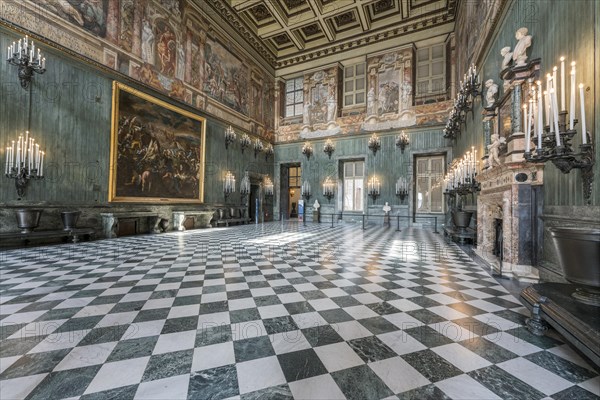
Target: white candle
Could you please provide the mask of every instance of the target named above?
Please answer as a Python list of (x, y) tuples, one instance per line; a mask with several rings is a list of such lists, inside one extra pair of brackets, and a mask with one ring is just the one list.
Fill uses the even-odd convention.
[(542, 85), (541, 81), (537, 81), (538, 87), (538, 121), (537, 140), (538, 144), (537, 146), (539, 151), (543, 150), (542, 149), (542, 141), (543, 125), (544, 127), (543, 120), (543, 107), (542, 90), (541, 92)]
[(580, 104), (581, 112), (582, 134), (582, 144), (587, 144), (587, 134), (586, 127), (585, 112), (584, 91), (584, 86), (585, 85), (581, 84), (579, 85), (580, 91)]
[(41, 158), (40, 167), (40, 171), (38, 175), (41, 177), (42, 175), (43, 177), (43, 167), (44, 157), (45, 153), (43, 152), (41, 152)]
[(565, 99), (565, 70), (564, 63), (565, 57), (561, 57), (560, 59), (561, 63), (561, 111), (562, 111), (566, 110)]
[(556, 144), (557, 147), (561, 146), (560, 137), (560, 135), (558, 123), (558, 108), (556, 92), (553, 88), (550, 93), (551, 99), (553, 118), (553, 120), (555, 132)]
[(14, 166), (15, 154), (15, 141), (12, 141), (11, 156), (11, 166)]
[(523, 107), (523, 127), (522, 132), (526, 133), (527, 117), (527, 105), (525, 102), (522, 107)]
[(23, 161), (27, 160), (26, 159), (26, 153), (27, 149), (29, 146), (29, 133), (30, 132), (26, 131), (25, 140), (23, 143), (22, 147), (23, 153)]
[(576, 75), (575, 62), (570, 63), (572, 67), (571, 74), (571, 86), (570, 109), (570, 130), (574, 130), (575, 105), (576, 101), (575, 97), (576, 83)]
[(548, 96), (548, 91), (544, 91), (544, 98), (546, 105), (546, 118), (545, 120), (547, 125), (550, 126), (551, 124), (550, 104), (549, 95)]
[(558, 67), (554, 65), (553, 70), (552, 83), (552, 87), (557, 94), (558, 96), (558, 88), (557, 83), (558, 85), (557, 75)]
[(9, 171), (9, 167), (10, 153), (10, 147), (7, 147), (6, 150), (5, 156), (6, 160), (5, 167), (5, 175), (7, 175)]
[(21, 154), (20, 145), (20, 141), (19, 144), (17, 146), (16, 165), (17, 163), (17, 173), (21, 172), (20, 171), (20, 160)]
[(525, 104), (523, 105), (524, 111), (524, 118), (526, 122), (524, 127), (526, 135), (525, 139), (525, 143), (526, 147), (525, 148), (525, 152), (528, 153), (530, 152), (530, 134), (529, 113), (528, 106), (529, 105)]

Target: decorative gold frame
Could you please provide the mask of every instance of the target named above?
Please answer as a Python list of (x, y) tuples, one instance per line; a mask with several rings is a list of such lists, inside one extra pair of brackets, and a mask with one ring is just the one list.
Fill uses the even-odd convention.
[[(112, 115), (111, 126), (110, 165), (108, 196), (108, 202), (148, 203), (163, 204), (192, 203), (200, 204), (204, 202), (205, 165), (206, 145), (206, 119), (200, 116), (173, 105), (142, 92), (117, 81), (113, 81)], [(117, 175), (118, 124), (119, 118), (119, 95), (121, 90), (125, 91), (141, 99), (171, 111), (200, 122), (201, 123), (200, 138), (201, 147), (200, 158), (200, 175), (198, 193), (198, 198), (171, 198), (149, 197), (127, 197), (123, 196), (119, 197), (116, 195)]]

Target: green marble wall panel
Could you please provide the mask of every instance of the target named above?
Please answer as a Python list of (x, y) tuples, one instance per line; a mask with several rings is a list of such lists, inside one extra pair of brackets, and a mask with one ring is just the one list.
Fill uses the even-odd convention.
[[(35, 75), (32, 84), (32, 109), (30, 132), (47, 153), (45, 164), (45, 180), (29, 182), (24, 199), (18, 199), (13, 180), (0, 176), (0, 206), (9, 208), (32, 205), (53, 206), (68, 206), (72, 208), (122, 206), (108, 203), (108, 190), (112, 99), (112, 80), (123, 78), (42, 46), (47, 59), (47, 72), (42, 75)], [(205, 206), (223, 204), (222, 180), (228, 166), (237, 177), (237, 188), (245, 170), (273, 175), (273, 157), (266, 161), (264, 152), (255, 158), (253, 149), (246, 149), (243, 155), (238, 142), (230, 146), (229, 151), (225, 149), (223, 136), (227, 122), (202, 114), (207, 120), (206, 137)], [(0, 65), (0, 158), (4, 164), (7, 144), (28, 128), (29, 92), (20, 87), (17, 77), (17, 68), (3, 61)], [(0, 47), (4, 49), (18, 37), (12, 32), (0, 29)], [(146, 89), (136, 87), (145, 92), (190, 111), (195, 112), (185, 105)], [(227, 200), (227, 204), (240, 204), (240, 197), (238, 192)], [(121, 205), (127, 208), (144, 208), (146, 205)], [(129, 81), (123, 81), (128, 85), (137, 87)]]
[[(372, 134), (331, 137), (335, 145), (335, 150), (330, 159), (323, 151), (326, 139), (310, 140), (314, 152), (308, 161), (302, 153), (303, 142), (275, 145), (275, 184), (277, 188), (281, 188), (279, 173), (281, 165), (300, 163), (302, 167), (302, 181), (308, 180), (311, 186), (313, 194), (309, 202), (311, 206), (316, 198), (323, 206), (323, 212), (338, 212), (342, 210), (340, 170), (340, 162), (356, 159), (365, 160), (365, 191), (366, 189), (366, 180), (374, 174), (378, 177), (382, 187), (381, 194), (374, 206), (372, 200), (365, 195), (363, 200), (365, 205), (369, 208), (369, 213), (376, 211), (380, 214), (383, 203), (388, 202), (396, 209), (413, 209), (413, 189), (410, 190), (409, 198), (404, 200), (402, 208), (399, 200), (395, 195), (395, 183), (400, 176), (406, 176), (412, 181), (414, 156), (419, 154), (442, 153), (447, 155), (447, 160), (451, 159), (452, 150), (449, 141), (442, 136), (441, 129), (417, 129), (405, 130), (410, 138), (410, 144), (405, 150), (403, 155), (395, 145), (396, 138), (400, 131), (392, 131), (378, 134), (381, 140), (381, 149), (374, 155), (368, 148), (368, 141)], [(329, 203), (322, 193), (322, 184), (328, 175), (336, 184), (335, 197)], [(274, 207), (275, 216), (279, 214), (279, 201), (277, 197)]]

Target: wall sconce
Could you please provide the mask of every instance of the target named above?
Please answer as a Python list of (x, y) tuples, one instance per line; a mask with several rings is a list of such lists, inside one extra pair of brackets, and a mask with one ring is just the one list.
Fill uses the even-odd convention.
[(373, 199), (373, 203), (375, 203), (376, 199), (380, 196), (381, 190), (381, 185), (377, 177), (373, 176), (374, 177), (371, 177), (368, 183), (368, 195)]
[(368, 142), (368, 148), (372, 151), (374, 156), (375, 156), (377, 152), (381, 147), (381, 141), (379, 137), (374, 133), (371, 137)]
[(228, 198), (230, 194), (235, 192), (235, 176), (230, 172), (232, 171), (227, 171), (225, 178), (224, 183), (223, 189), (225, 198)]
[(33, 73), (42, 74), (46, 71), (46, 59), (42, 56), (39, 48), (35, 51), (36, 49), (33, 41), (30, 42), (28, 36), (25, 36), (25, 38), (13, 43), (12, 45), (8, 46), (7, 53), (7, 62), (10, 64), (18, 67), (18, 75), (22, 88), (26, 89), (28, 88), (33, 77)]
[[(542, 90), (542, 82), (538, 81), (530, 89), (530, 98), (534, 99), (529, 106), (529, 113), (527, 104), (524, 105), (525, 123), (524, 129), (526, 134), (525, 142), (526, 146), (524, 156), (526, 162), (538, 163), (551, 161), (562, 173), (568, 173), (573, 169), (580, 169), (583, 182), (583, 194), (587, 204), (591, 204), (592, 186), (594, 177), (593, 168), (595, 161), (595, 154), (592, 139), (593, 135), (588, 133), (586, 125), (584, 89), (584, 84), (579, 85), (581, 117), (581, 143), (579, 147), (580, 153), (576, 153), (571, 142), (573, 138), (577, 133), (575, 126), (578, 121), (575, 117), (576, 93), (575, 82), (575, 62), (572, 63), (570, 93), (570, 115), (569, 122), (567, 126), (567, 117), (569, 113), (566, 109), (564, 75), (564, 58), (561, 58), (561, 105), (562, 111), (558, 111), (558, 85), (556, 81), (556, 73), (557, 67), (554, 67), (554, 76), (547, 74), (546, 121), (544, 121), (544, 114)], [(533, 153), (530, 148), (532, 138), (531, 131), (532, 124), (536, 131), (533, 139), (537, 144), (537, 149)]]
[(266, 148), (265, 151), (265, 161), (267, 161), (269, 157), (274, 155), (274, 150), (273, 145), (269, 143)]
[(302, 154), (303, 154), (308, 158), (306, 159), (310, 159), (310, 158), (313, 153), (313, 149), (311, 143), (307, 141), (308, 142), (305, 142), (302, 148)]
[(244, 133), (241, 137), (240, 139), (240, 143), (242, 152), (242, 154), (244, 153), (244, 149), (250, 146), (251, 144), (251, 140), (248, 134)]
[(407, 196), (408, 194), (408, 189), (409, 185), (407, 180), (403, 177), (401, 177), (397, 180), (396, 185), (396, 195), (400, 200), (401, 204)]
[(236, 135), (231, 125), (226, 129), (225, 134), (225, 146), (227, 150), (228, 148), (228, 147), (231, 143), (235, 142), (236, 136)]
[(465, 122), (467, 113), (472, 110), (474, 99), (481, 95), (480, 87), (481, 87), (480, 79), (475, 65), (473, 63), (469, 68), (468, 72), (464, 75), (464, 79), (460, 83), (457, 95), (454, 101), (454, 105), (450, 113), (446, 126), (443, 131), (445, 138), (454, 139), (457, 137), (460, 132), (461, 123)]
[(266, 197), (273, 197), (274, 193), (274, 185), (270, 177), (267, 174), (264, 179), (264, 192)]
[(334, 196), (334, 184), (329, 177), (327, 177), (323, 184), (323, 194), (326, 199), (327, 197), (328, 203)]
[(477, 152), (472, 146), (472, 150), (464, 155), (462, 159), (458, 159), (454, 160), (452, 168), (447, 173), (444, 179), (444, 194), (451, 195), (457, 194), (464, 195), (480, 191), (481, 187), (480, 183), (475, 179), (479, 171), (479, 162), (477, 159)]
[(249, 195), (251, 187), (248, 171), (245, 171), (245, 174), (241, 181), (240, 186), (240, 192), (242, 203), (245, 199), (248, 195)]
[(328, 139), (325, 144), (324, 147), (323, 151), (328, 155), (329, 159), (331, 159), (331, 156), (335, 150), (335, 146), (331, 139)]
[(259, 153), (263, 151), (264, 147), (263, 143), (257, 137), (254, 142), (254, 151), (255, 159)]
[(43, 179), (43, 171), (45, 151), (40, 151), (39, 144), (35, 143), (35, 139), (29, 136), (29, 131), (27, 131), (24, 138), (21, 134), (16, 142), (13, 140), (11, 145), (6, 148), (5, 176), (15, 180), (15, 184), (18, 196), (21, 198), (25, 195), (25, 189), (30, 179)]
[(308, 181), (304, 181), (301, 188), (301, 193), (302, 197), (306, 199), (307, 203), (310, 199), (311, 195), (311, 189), (310, 185)]
[(404, 151), (406, 147), (410, 144), (410, 141), (408, 136), (403, 130), (400, 135), (398, 137), (396, 141), (396, 146), (401, 149), (401, 154), (404, 154)]

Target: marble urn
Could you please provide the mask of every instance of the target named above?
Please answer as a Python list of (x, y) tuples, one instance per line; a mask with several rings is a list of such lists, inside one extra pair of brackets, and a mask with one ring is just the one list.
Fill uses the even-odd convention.
[(39, 209), (20, 209), (16, 211), (17, 226), (18, 226), (22, 233), (27, 233), (31, 232), (38, 227), (41, 215), (43, 210)]
[(573, 293), (573, 297), (579, 301), (590, 305), (600, 306), (600, 229), (589, 229), (573, 227), (554, 227), (549, 229), (551, 235), (554, 243), (557, 250), (559, 262), (564, 272), (565, 278), (570, 282), (577, 286), (577, 290)]

